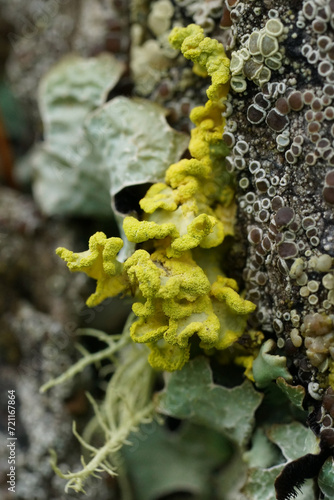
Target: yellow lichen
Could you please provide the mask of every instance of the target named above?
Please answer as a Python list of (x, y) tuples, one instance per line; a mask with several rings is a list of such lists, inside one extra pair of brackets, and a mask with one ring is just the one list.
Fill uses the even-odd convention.
[(103, 232), (98, 232), (89, 239), (89, 250), (79, 253), (75, 253), (64, 248), (58, 248), (56, 251), (57, 255), (67, 262), (69, 269), (74, 272), (85, 272), (88, 276), (97, 280), (97, 285), (95, 293), (88, 298), (87, 303), (88, 307), (94, 307), (106, 298), (115, 296), (121, 292), (126, 288), (126, 281), (122, 273), (123, 267), (121, 263), (116, 260), (116, 256), (123, 246), (123, 241), (119, 238), (107, 238)]
[(157, 183), (152, 185), (150, 189), (147, 192), (144, 198), (140, 202), (140, 207), (148, 214), (152, 213), (156, 210), (160, 208), (169, 211), (173, 211), (177, 209), (177, 204), (174, 200), (173, 194), (173, 190), (164, 183)]
[(227, 93), (218, 101), (208, 101), (205, 105), (194, 108), (190, 114), (190, 118), (197, 128), (191, 130), (191, 138), (189, 146), (189, 150), (193, 157), (200, 161), (204, 161), (212, 168), (213, 163), (223, 158), (226, 154), (226, 147), (222, 140), (222, 134), (224, 129), (225, 121), (222, 113), (225, 109), (224, 101)]
[(190, 185), (196, 183), (195, 190), (191, 189), (187, 198), (193, 196), (197, 192), (198, 188), (198, 182), (202, 182), (210, 177), (211, 173), (210, 168), (198, 160), (194, 159), (185, 159), (181, 160), (177, 163), (170, 166), (167, 170), (165, 179), (167, 184), (169, 184), (173, 189), (185, 186), (189, 183)]
[[(131, 336), (134, 341), (149, 343), (152, 350), (156, 343), (162, 341), (171, 345), (176, 345), (182, 349), (188, 348), (190, 339), (195, 333), (201, 341), (200, 346), (205, 349), (225, 349), (231, 346), (243, 333), (246, 325), (247, 315), (256, 307), (251, 303), (241, 298), (237, 293), (237, 285), (235, 280), (221, 277), (211, 286), (206, 275), (193, 259), (190, 251), (186, 252), (179, 258), (169, 258), (166, 254), (164, 247), (151, 254), (143, 250), (138, 250), (124, 263), (124, 268), (131, 286), (137, 288), (140, 292), (140, 302), (136, 302), (133, 306), (133, 311), (140, 318), (131, 325)], [(154, 351), (156, 356), (150, 358), (152, 363), (158, 356), (161, 364), (161, 353), (159, 349)], [(163, 351), (165, 362), (168, 351), (166, 347)]]
[[(204, 272), (195, 263), (192, 259), (189, 252), (180, 259), (168, 259), (161, 250), (156, 252), (152, 256), (143, 250), (137, 250), (126, 262), (124, 266), (125, 271), (131, 284), (137, 286), (141, 293), (139, 298), (143, 301), (133, 304), (133, 310), (140, 319), (132, 324), (131, 333), (133, 340), (141, 342), (154, 342), (164, 336), (167, 341), (172, 332), (176, 331), (178, 322), (189, 317), (195, 312), (202, 312), (205, 308), (205, 304), (201, 304), (198, 299), (208, 294), (210, 288), (210, 284)], [(184, 347), (184, 342), (180, 342), (180, 346)]]
[(244, 332), (246, 328), (248, 313), (242, 314), (227, 305), (226, 301), (212, 298), (212, 302), (213, 310), (219, 321), (220, 326), (217, 341), (214, 347), (218, 349), (226, 349), (236, 342)]
[(205, 273), (194, 261), (190, 252), (185, 253), (179, 258), (175, 258), (171, 259), (167, 257), (162, 249), (152, 254), (151, 258), (161, 267), (165, 270), (167, 277), (163, 279), (163, 284), (157, 293), (157, 297), (165, 299), (175, 298), (176, 297), (180, 300), (185, 300), (194, 301), (196, 298), (206, 294), (210, 291), (210, 283)]
[(206, 73), (212, 77), (212, 84), (207, 91), (208, 98), (211, 100), (216, 100), (220, 98), (224, 90), (224, 85), (228, 82), (230, 74), (229, 69), (230, 61), (226, 55), (223, 46), (217, 40), (204, 37), (204, 32), (202, 28), (194, 24), (191, 24), (186, 27), (175, 27), (172, 31), (169, 37), (169, 41), (173, 48), (180, 50), (185, 57), (193, 61), (196, 65), (196, 72), (202, 74)]
[(143, 296), (149, 299), (155, 297), (160, 287), (160, 278), (162, 271), (155, 266), (150, 257), (150, 254), (144, 250), (138, 250), (129, 258), (128, 258), (124, 265), (124, 269), (132, 286), (138, 286), (139, 289)]
[(142, 317), (131, 325), (130, 332), (132, 340), (139, 343), (143, 343), (154, 342), (160, 340), (163, 336), (164, 332), (168, 329), (168, 324), (166, 324), (166, 318), (164, 314), (157, 313), (154, 317), (148, 318)]
[(163, 239), (169, 236), (177, 237), (179, 234), (174, 224), (170, 223), (162, 224), (156, 224), (155, 222), (143, 221), (139, 221), (133, 217), (125, 217), (123, 224), (123, 228), (127, 238), (130, 242), (141, 243), (148, 240), (153, 239)]
[[(196, 68), (212, 77), (212, 84), (208, 91), (209, 101), (203, 106), (195, 108), (190, 114), (195, 127), (191, 133), (189, 148), (192, 158), (180, 160), (167, 169), (164, 183), (155, 183), (140, 202), (144, 220), (140, 221), (133, 217), (125, 217), (123, 225), (124, 233), (130, 242), (141, 244), (143, 248), (137, 250), (122, 265), (116, 261), (116, 255), (121, 246), (121, 240), (117, 238), (106, 239), (102, 232), (91, 239), (88, 253), (74, 254), (63, 249), (60, 253), (72, 270), (81, 270), (98, 280), (97, 291), (89, 300), (89, 305), (94, 305), (105, 298), (116, 294), (117, 290), (134, 294), (133, 311), (138, 319), (130, 326), (130, 334), (133, 341), (147, 344), (151, 350), (149, 361), (154, 368), (166, 370), (180, 369), (189, 358), (191, 338), (195, 335), (200, 339), (200, 347), (207, 351), (232, 349), (236, 342), (245, 331), (248, 314), (255, 310), (255, 305), (239, 296), (236, 281), (223, 276), (220, 267), (221, 252), (213, 250), (223, 243), (225, 235), (234, 233), (233, 229), (236, 207), (234, 202), (233, 179), (224, 167), (224, 158), (229, 152), (222, 139), (225, 122), (223, 117), (224, 103), (228, 90), (229, 62), (222, 46), (218, 41), (205, 38), (202, 29), (192, 24), (187, 28), (174, 28), (170, 37), (173, 48), (180, 48), (185, 56), (195, 62)], [(251, 360), (246, 360), (246, 353), (242, 352), (239, 361), (250, 372)]]
[(190, 348), (181, 348), (176, 345), (172, 345), (166, 342), (163, 339), (153, 344), (148, 344), (151, 350), (148, 360), (152, 367), (158, 370), (174, 371), (182, 369), (182, 368), (189, 359), (190, 355)]
[(237, 356), (234, 360), (235, 364), (241, 366), (246, 369), (245, 370), (244, 375), (250, 380), (255, 383), (254, 375), (253, 377), (252, 369), (254, 358), (254, 356), (250, 355), (247, 356)]
[(171, 245), (172, 250), (171, 255), (179, 256), (183, 252), (198, 246), (205, 248), (209, 248), (217, 246), (223, 241), (224, 233), (223, 224), (213, 217), (205, 214), (201, 214), (190, 223), (187, 228), (187, 234), (180, 237), (173, 241)]
[(210, 308), (209, 300), (205, 297), (197, 301), (192, 306), (193, 313), (188, 317), (183, 318), (176, 320), (171, 317), (169, 324), (169, 329), (165, 332), (164, 337), (167, 342), (174, 345), (175, 344), (181, 347), (187, 347), (190, 339), (195, 333), (201, 341), (200, 346), (207, 348), (208, 346), (215, 347), (218, 339), (218, 333), (220, 326), (218, 318), (211, 312), (210, 314)]
[(241, 315), (250, 313), (254, 311), (256, 307), (253, 303), (247, 300), (242, 299), (237, 292), (237, 285), (235, 280), (229, 279), (229, 280), (219, 275), (217, 280), (212, 286), (212, 294), (219, 300), (225, 302), (230, 309)]

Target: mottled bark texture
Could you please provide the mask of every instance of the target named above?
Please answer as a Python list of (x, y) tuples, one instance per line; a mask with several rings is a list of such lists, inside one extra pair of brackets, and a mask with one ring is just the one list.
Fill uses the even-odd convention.
[(277, 351), (272, 353), (286, 356), (293, 383), (303, 385), (307, 391), (305, 406), (315, 409), (310, 419), (311, 428), (320, 436), (323, 448), (332, 447), (334, 443), (333, 416), (333, 367), (334, 345), (333, 317), (334, 295), (333, 257), (334, 151), (334, 110), (332, 103), (334, 92), (334, 1), (310, 0), (306, 1), (263, 1), (225, 2), (230, 6), (225, 24), (231, 24), (228, 42), (234, 53), (231, 60), (232, 88), (226, 113), (227, 117), (225, 140), (231, 145), (231, 153), (227, 160), (227, 168), (237, 174), (238, 228), (247, 248), (243, 273), (247, 298), (258, 305), (252, 324), (277, 342)]
[[(47, 499), (53, 500), (76, 498), (74, 494), (64, 494), (64, 482), (55, 475), (50, 465), (50, 447), (57, 451), (59, 462), (66, 469), (80, 467), (80, 447), (72, 432), (72, 419), (77, 420), (80, 431), (90, 417), (89, 406), (84, 390), (94, 390), (94, 373), (89, 370), (43, 395), (39, 393), (41, 385), (65, 371), (78, 359), (78, 353), (74, 346), (77, 326), (104, 328), (110, 321), (110, 315), (104, 325), (98, 324), (106, 312), (106, 307), (93, 310), (84, 309), (84, 298), (89, 292), (89, 285), (82, 275), (70, 275), (53, 251), (64, 240), (70, 245), (84, 245), (88, 234), (82, 235), (77, 223), (68, 223), (42, 218), (31, 197), (0, 186), (0, 386), (2, 424), (0, 428), (0, 497), (5, 500), (12, 498), (14, 494), (8, 490), (7, 406), (8, 390), (14, 390), (16, 397), (17, 476), (15, 496), (18, 500), (34, 499), (39, 500)], [(118, 498), (116, 482), (105, 478), (90, 482), (87, 489), (88, 499), (98, 498), (104, 500)], [(117, 328), (121, 328), (128, 311), (118, 302), (111, 317), (113, 322), (119, 317)]]

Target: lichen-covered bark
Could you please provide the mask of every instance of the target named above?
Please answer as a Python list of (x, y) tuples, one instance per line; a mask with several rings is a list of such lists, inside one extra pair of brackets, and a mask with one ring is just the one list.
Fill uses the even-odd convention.
[[(247, 298), (258, 305), (253, 321), (268, 336), (276, 340), (277, 350), (271, 351), (285, 356), (294, 383), (307, 388), (306, 407), (315, 409), (310, 418), (311, 427), (321, 438), (321, 447), (328, 450), (333, 444), (332, 420), (334, 335), (333, 330), (334, 281), (333, 270), (333, 236), (334, 170), (333, 127), (334, 109), (331, 104), (334, 93), (333, 49), (334, 34), (333, 30), (334, 2), (303, 1), (260, 2), (254, 1), (234, 2), (230, 12), (231, 23), (229, 43), (233, 50), (231, 65), (232, 78), (231, 85), (237, 91), (231, 92), (227, 113), (227, 124), (224, 137), (231, 147), (227, 168), (237, 175), (238, 227), (244, 243), (245, 257), (243, 272)], [(306, 462), (303, 466), (307, 476)], [(313, 475), (317, 467), (313, 464)]]
[[(231, 28), (238, 51), (244, 50), (246, 59), (240, 72), (247, 84), (247, 92), (231, 94), (225, 136), (232, 148), (227, 167), (236, 172), (238, 185), (237, 192), (239, 210), (237, 224), (246, 246), (246, 263), (243, 272), (248, 297), (257, 304), (256, 323), (266, 332), (276, 338), (278, 346), (290, 361), (290, 369), (297, 382), (320, 382), (320, 387), (312, 384), (312, 396), (318, 400), (331, 379), (332, 324), (333, 300), (332, 284), (333, 228), (332, 167), (334, 163), (333, 136), (333, 109), (331, 105), (334, 88), (332, 82), (334, 75), (331, 57), (333, 34), (331, 23), (334, 7), (327, 1), (322, 8), (317, 2), (281, 2), (275, 10), (269, 2), (238, 2), (230, 14), (234, 20), (234, 12), (242, 12)], [(244, 77), (246, 64), (251, 61), (266, 67), (270, 66), (269, 58), (262, 57), (267, 48), (263, 38), (267, 37), (274, 47), (274, 36), (269, 34), (273, 21), (283, 29), (272, 57), (280, 55), (280, 69), (271, 71), (271, 79), (260, 87), (257, 76)], [(256, 48), (249, 43), (256, 28), (259, 32), (259, 41)]]
[[(332, 99), (334, 95), (334, 34), (333, 29), (334, 5), (332, 1), (251, 1), (227, 0), (218, 4), (212, 1), (201, 8), (195, 2), (175, 2), (172, 22), (198, 21), (209, 35), (222, 41), (231, 59), (231, 88), (225, 112), (226, 125), (223, 137), (230, 150), (226, 163), (227, 169), (235, 173), (238, 216), (236, 226), (240, 240), (233, 250), (233, 265), (230, 272), (242, 275), (247, 297), (258, 305), (251, 323), (277, 342), (277, 353), (287, 356), (289, 369), (295, 382), (309, 388), (310, 406), (320, 400), (332, 382), (332, 364), (333, 337), (332, 318), (334, 301), (332, 265), (333, 250), (334, 158), (333, 140), (334, 135)], [(179, 127), (183, 122), (179, 83), (183, 82), (183, 97), (192, 108), (203, 96), (204, 83), (195, 76), (186, 82), (187, 64), (178, 58), (161, 70), (154, 83), (144, 88), (140, 79), (135, 79), (135, 91), (159, 100), (173, 111), (169, 119)], [(153, 36), (147, 27), (142, 23), (143, 40)]]
[[(225, 112), (226, 126), (223, 137), (230, 150), (226, 163), (227, 169), (236, 175), (236, 198), (238, 206), (237, 227), (239, 241), (232, 251), (230, 271), (232, 276), (242, 275), (247, 299), (256, 303), (257, 309), (251, 321), (251, 326), (262, 330), (267, 338), (272, 338), (270, 353), (286, 357), (292, 385), (301, 385), (306, 389), (305, 408), (314, 410), (310, 417), (310, 426), (321, 439), (321, 446), (328, 454), (333, 442), (334, 434), (332, 427), (334, 413), (332, 409), (334, 357), (333, 309), (334, 305), (333, 244), (334, 168), (334, 108), (331, 103), (334, 96), (334, 2), (329, 0), (279, 1), (228, 0), (220, 3), (219, 18), (211, 1), (202, 6), (200, 23), (211, 36), (222, 41), (231, 59), (231, 88)], [(174, 83), (184, 79), (185, 63), (176, 58), (174, 65), (156, 85), (154, 91), (173, 112), (171, 118), (179, 127), (182, 120), (182, 108), (178, 103), (179, 87)], [(177, 1), (173, 17), (176, 21), (185, 16), (196, 22), (201, 10), (192, 2)], [(196, 78), (185, 87), (183, 97), (192, 108), (202, 96), (203, 87)], [(168, 92), (162, 96), (167, 84)]]

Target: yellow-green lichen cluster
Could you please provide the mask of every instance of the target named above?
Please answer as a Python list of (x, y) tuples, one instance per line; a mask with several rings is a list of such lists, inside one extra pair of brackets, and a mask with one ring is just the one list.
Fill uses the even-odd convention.
[(184, 56), (195, 63), (194, 71), (201, 76), (205, 76), (209, 75), (212, 79), (212, 83), (207, 92), (208, 98), (212, 101), (219, 99), (224, 93), (224, 85), (228, 82), (229, 76), (229, 70), (230, 62), (225, 53), (223, 46), (217, 40), (206, 37), (204, 37), (204, 33), (202, 28), (194, 24), (191, 24), (185, 28), (177, 27), (173, 29), (169, 37), (169, 40), (173, 48), (180, 50)]
[(224, 158), (228, 151), (222, 140), (224, 125), (223, 113), (229, 74), (229, 62), (222, 47), (217, 41), (204, 38), (202, 29), (194, 25), (184, 28), (175, 28), (170, 35), (170, 41), (212, 77), (212, 84), (208, 91), (209, 100), (204, 107), (195, 108), (190, 116), (196, 126), (192, 132), (189, 148), (192, 158), (181, 160), (167, 169), (164, 183), (155, 183), (140, 202), (144, 214), (141, 222), (132, 216), (124, 219), (123, 230), (128, 240), (141, 245), (124, 263), (117, 262), (116, 256), (122, 245), (122, 240), (115, 238), (106, 239), (104, 233), (98, 233), (90, 238), (89, 251), (78, 255), (61, 248), (57, 252), (73, 271), (83, 271), (97, 280), (97, 290), (87, 301), (88, 306), (94, 306), (106, 298), (114, 296), (121, 292), (132, 292), (135, 296), (133, 310), (138, 318), (131, 326), (130, 331), (133, 341), (147, 344), (151, 350), (149, 361), (154, 368), (168, 370), (180, 369), (190, 357), (190, 338), (196, 334), (200, 340), (200, 347), (208, 351), (213, 348), (223, 350), (231, 346), (244, 332), (248, 314), (255, 309), (255, 305), (239, 296), (236, 281), (225, 277), (219, 267), (219, 254), (214, 249), (222, 243), (226, 235), (232, 235), (235, 210), (231, 177), (224, 168)]

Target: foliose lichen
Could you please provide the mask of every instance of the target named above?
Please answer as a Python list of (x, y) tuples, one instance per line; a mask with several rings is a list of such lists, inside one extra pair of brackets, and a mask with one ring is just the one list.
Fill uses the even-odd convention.
[[(196, 71), (206, 72), (212, 77), (212, 83), (207, 92), (209, 99), (206, 105), (192, 110), (190, 117), (196, 127), (192, 130), (189, 148), (192, 158), (181, 160), (167, 169), (164, 183), (154, 183), (140, 203), (143, 213), (143, 221), (131, 216), (124, 219), (123, 230), (130, 243), (142, 244), (142, 248), (137, 250), (123, 263), (117, 261), (117, 254), (123, 244), (119, 238), (108, 238), (102, 233), (98, 233), (90, 238), (89, 251), (77, 255), (65, 249), (57, 249), (58, 256), (66, 260), (71, 271), (82, 271), (97, 280), (97, 290), (87, 301), (88, 306), (96, 305), (106, 298), (130, 291), (135, 294), (134, 312), (139, 319), (132, 324), (130, 331), (132, 340), (139, 343), (146, 343), (150, 348), (149, 362), (155, 369), (172, 370), (181, 369), (190, 356), (190, 338), (196, 334), (200, 340), (200, 347), (206, 351), (228, 349), (244, 333), (248, 316), (255, 308), (254, 304), (239, 295), (236, 281), (225, 277), (221, 270), (210, 282), (207, 270), (203, 270), (196, 262), (195, 249), (199, 255), (221, 245), (226, 235), (233, 235), (235, 208), (233, 197), (233, 178), (222, 166), (228, 150), (222, 139), (225, 121), (223, 114), (228, 87), (229, 71), (229, 61), (221, 44), (204, 36), (202, 29), (194, 24), (184, 28), (174, 28), (170, 35), (171, 44), (196, 64)], [(212, 265), (219, 267), (215, 257)]]

